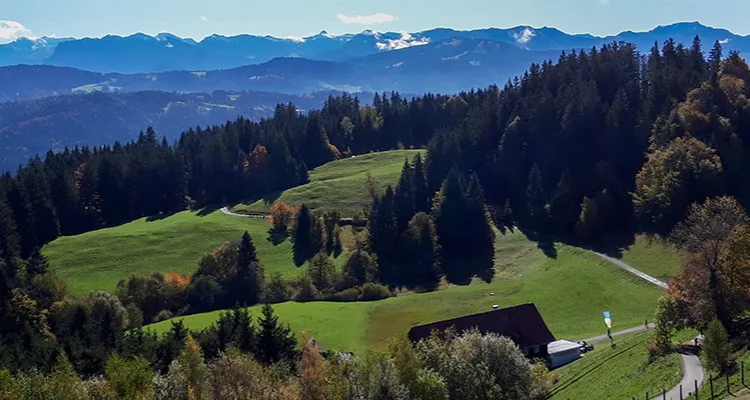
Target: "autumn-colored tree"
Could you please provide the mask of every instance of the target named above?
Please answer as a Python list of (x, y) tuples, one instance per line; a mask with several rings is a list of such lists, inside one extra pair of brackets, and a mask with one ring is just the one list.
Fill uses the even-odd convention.
[(291, 207), (281, 200), (274, 203), (270, 210), (269, 221), (272, 230), (278, 232), (283, 232), (287, 230), (293, 222), (295, 215), (295, 209)]
[(208, 389), (208, 382), (209, 372), (207, 366), (205, 365), (201, 348), (197, 342), (189, 335), (185, 341), (185, 345), (177, 360), (177, 365), (180, 371), (175, 374), (186, 388), (186, 392), (189, 400), (203, 400), (211, 398)]
[(306, 343), (302, 350), (300, 360), (298, 363), (298, 368), (303, 398), (307, 400), (326, 400), (326, 384), (328, 372), (328, 367), (326, 362), (320, 354), (321, 348), (314, 340), (303, 334), (302, 337), (303, 343)]
[(685, 220), (677, 225), (670, 236), (670, 240), (680, 249), (688, 254), (683, 270), (675, 279), (667, 294), (686, 303), (693, 321), (697, 327), (705, 327), (708, 322), (706, 318), (714, 313), (717, 317), (731, 332), (733, 318), (746, 309), (748, 302), (748, 291), (750, 284), (748, 265), (750, 258), (750, 231), (747, 225), (750, 220), (742, 207), (733, 197), (718, 197), (692, 206)]
[(668, 233), (683, 216), (692, 202), (699, 201), (718, 192), (719, 178), (722, 171), (722, 163), (715, 150), (695, 138), (678, 138), (663, 149), (658, 149), (651, 153), (643, 167), (636, 177), (636, 188), (633, 200), (635, 211), (646, 228), (661, 233)]

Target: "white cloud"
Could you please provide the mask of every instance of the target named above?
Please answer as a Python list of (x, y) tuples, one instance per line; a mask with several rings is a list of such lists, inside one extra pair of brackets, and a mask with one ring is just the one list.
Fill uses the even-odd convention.
[(14, 41), (19, 38), (23, 37), (30, 38), (34, 38), (32, 31), (27, 28), (22, 24), (20, 22), (8, 20), (0, 20), (0, 43), (5, 43)]
[(535, 31), (529, 28), (525, 28), (523, 31), (519, 32), (513, 33), (513, 36), (519, 44), (524, 45), (531, 41), (536, 35)]
[(378, 13), (370, 15), (364, 15), (348, 16), (340, 13), (336, 15), (340, 21), (346, 24), (357, 24), (368, 25), (386, 23), (395, 21), (399, 18), (396, 16), (384, 13)]
[(723, 44), (727, 44), (731, 41), (730, 40), (728, 37), (727, 39), (719, 40), (719, 43), (723, 45)]
[(410, 34), (406, 32), (401, 32), (401, 39), (388, 39), (384, 42), (377, 42), (376, 45), (378, 49), (382, 51), (393, 50), (397, 50), (414, 46), (426, 45), (429, 44), (429, 40), (426, 38), (415, 38)]
[(200, 15), (200, 20), (204, 22), (208, 21), (208, 18), (207, 17), (202, 15), (201, 17)]

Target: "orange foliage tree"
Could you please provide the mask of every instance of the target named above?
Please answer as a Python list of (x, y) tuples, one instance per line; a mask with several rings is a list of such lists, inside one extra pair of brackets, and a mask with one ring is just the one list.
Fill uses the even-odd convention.
[(290, 227), (295, 215), (295, 210), (283, 201), (278, 201), (271, 207), (269, 219), (269, 223), (274, 231), (285, 231)]

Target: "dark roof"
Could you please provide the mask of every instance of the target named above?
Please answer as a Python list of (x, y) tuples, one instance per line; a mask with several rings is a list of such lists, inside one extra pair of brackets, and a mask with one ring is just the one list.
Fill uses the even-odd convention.
[(459, 332), (476, 328), (482, 333), (494, 333), (511, 338), (520, 348), (547, 344), (555, 340), (534, 304), (530, 303), (517, 306), (437, 322), (414, 327), (409, 330), (409, 339), (415, 342), (429, 337), (434, 329), (441, 332), (453, 326)]

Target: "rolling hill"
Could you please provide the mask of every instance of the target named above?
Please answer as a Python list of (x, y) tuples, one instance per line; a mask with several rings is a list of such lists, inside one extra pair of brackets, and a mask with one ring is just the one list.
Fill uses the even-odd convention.
[(234, 206), (231, 211), (238, 212), (267, 212), (274, 202), (280, 200), (292, 205), (304, 203), (317, 212), (339, 211), (344, 217), (353, 217), (362, 216), (363, 209), (367, 207), (371, 201), (366, 182), (370, 176), (377, 191), (383, 193), (388, 185), (394, 186), (398, 181), (405, 158), (411, 160), (420, 151), (425, 156), (425, 151), (413, 150), (397, 150), (393, 151), (366, 154), (346, 159), (339, 160), (328, 163), (309, 172), (309, 183), (278, 193), (269, 194), (260, 199), (254, 199)]
[[(205, 210), (197, 213), (187, 211), (158, 220), (142, 219), (120, 226), (57, 239), (43, 248), (43, 252), (50, 258), (53, 270), (68, 283), (71, 293), (76, 296), (86, 296), (90, 291), (101, 290), (113, 291), (118, 281), (136, 273), (165, 272), (194, 273), (200, 257), (227, 241), (240, 238), (245, 229), (252, 235), (267, 274), (279, 272), (288, 278), (296, 277), (299, 271), (294, 265), (290, 241), (273, 244), (269, 237), (267, 220), (233, 217), (214, 210)], [(368, 199), (365, 185), (366, 171), (370, 171), (378, 183), (377, 190), (384, 190), (386, 185), (397, 181), (405, 158), (414, 156), (417, 151), (405, 150), (370, 154), (332, 162), (310, 171), (312, 182), (286, 192), (280, 197), (292, 203), (306, 202), (319, 211), (333, 209), (359, 211)], [(339, 264), (344, 262), (346, 254), (335, 261)]]
[[(466, 286), (450, 286), (434, 292), (419, 294), (408, 294), (371, 303), (285, 303), (274, 306), (281, 320), (290, 324), (295, 333), (305, 331), (328, 348), (361, 354), (368, 350), (385, 351), (390, 338), (416, 325), (488, 310), (495, 304), (505, 307), (531, 302), (535, 303), (556, 338), (577, 339), (606, 333), (600, 313), (605, 309), (613, 312), (614, 330), (636, 326), (652, 316), (656, 301), (662, 290), (596, 257), (585, 250), (556, 243), (556, 257), (549, 257), (521, 233), (517, 232), (498, 236), (496, 243), (496, 276), (492, 284), (476, 281)], [(219, 316), (215, 312), (180, 317), (190, 329), (201, 329), (211, 324)], [(149, 326), (159, 333), (170, 329), (170, 320)], [(258, 307), (250, 309), (254, 315), (259, 315)]]

